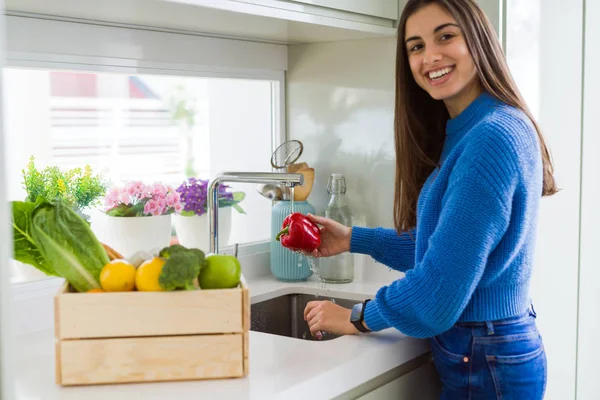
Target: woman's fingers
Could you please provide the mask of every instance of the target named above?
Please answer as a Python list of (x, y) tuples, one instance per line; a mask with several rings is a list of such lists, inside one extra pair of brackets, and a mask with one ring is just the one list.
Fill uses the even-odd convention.
[(317, 338), (319, 339), (322, 337), (321, 332), (321, 324), (319, 319), (318, 316), (309, 322), (309, 329), (312, 336)]
[(306, 319), (309, 323), (310, 326), (310, 322), (314, 320), (318, 315), (319, 314), (319, 310), (318, 308), (314, 308), (314, 309), (310, 311), (306, 317)]
[(315, 324), (319, 324), (321, 321), (321, 316), (320, 314), (316, 314), (311, 317), (308, 318), (308, 324), (309, 328), (315, 325)]
[(325, 217), (318, 216), (308, 213), (307, 215), (309, 219), (316, 223), (321, 225), (323, 226), (327, 226), (329, 221), (329, 219)]
[(319, 305), (320, 301), (311, 301), (307, 303), (307, 304), (304, 311), (304, 319), (307, 320), (308, 320), (308, 314)]
[(307, 305), (305, 309), (305, 313), (304, 316), (305, 320), (309, 321), (315, 317), (320, 310), (319, 304), (320, 306), (321, 301), (312, 301), (307, 304)]

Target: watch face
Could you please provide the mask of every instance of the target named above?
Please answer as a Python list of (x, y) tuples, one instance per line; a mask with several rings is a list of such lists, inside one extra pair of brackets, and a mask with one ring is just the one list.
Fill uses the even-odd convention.
[(359, 321), (360, 319), (363, 303), (358, 303), (353, 306), (351, 314), (351, 321)]

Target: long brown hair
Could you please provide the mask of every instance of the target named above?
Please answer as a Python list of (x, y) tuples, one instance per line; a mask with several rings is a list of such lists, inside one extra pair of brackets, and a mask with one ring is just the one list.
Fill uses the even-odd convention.
[(433, 99), (426, 91), (419, 87), (412, 76), (405, 44), (405, 28), (407, 19), (421, 8), (430, 4), (437, 4), (446, 10), (454, 17), (462, 31), (477, 70), (483, 89), (502, 102), (520, 109), (530, 118), (536, 129), (540, 140), (543, 163), (543, 185), (542, 196), (548, 196), (558, 192), (553, 175), (553, 167), (550, 154), (538, 125), (535, 121), (510, 74), (503, 52), (491, 24), (485, 14), (473, 0), (409, 0), (403, 11), (398, 28), (396, 68), (395, 130), (396, 170), (394, 209), (395, 228), (400, 233), (416, 227), (416, 205), (420, 191), (429, 174), (437, 167), (445, 136), (445, 128), (449, 115), (443, 101)]

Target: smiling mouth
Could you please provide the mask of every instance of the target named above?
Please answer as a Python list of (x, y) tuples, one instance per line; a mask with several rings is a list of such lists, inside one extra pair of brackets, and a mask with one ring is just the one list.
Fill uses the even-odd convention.
[(431, 83), (435, 83), (443, 81), (449, 76), (454, 69), (456, 67), (452, 66), (450, 66), (434, 71), (430, 71), (430, 72), (426, 74), (426, 76)]

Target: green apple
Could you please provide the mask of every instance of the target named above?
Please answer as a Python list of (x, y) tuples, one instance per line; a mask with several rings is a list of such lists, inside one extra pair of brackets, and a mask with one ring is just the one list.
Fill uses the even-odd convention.
[(234, 255), (220, 254), (211, 254), (206, 256), (203, 268), (201, 269), (198, 277), (198, 281), (201, 289), (218, 289), (233, 288), (239, 285), (241, 276), (241, 266), (239, 261)]

